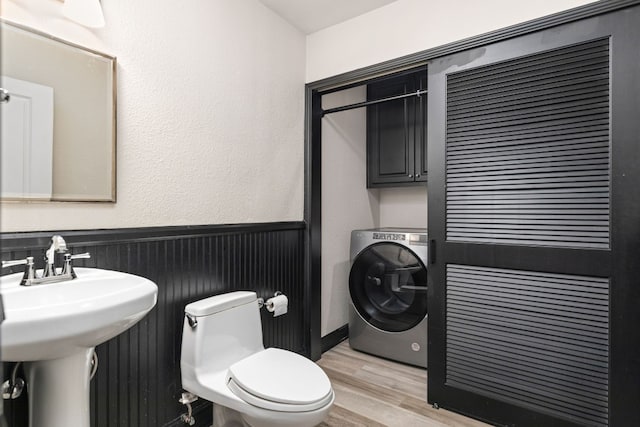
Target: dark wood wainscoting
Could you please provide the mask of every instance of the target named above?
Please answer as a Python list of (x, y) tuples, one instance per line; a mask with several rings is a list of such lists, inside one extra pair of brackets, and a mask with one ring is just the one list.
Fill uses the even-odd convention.
[[(73, 253), (90, 252), (92, 257), (75, 265), (123, 271), (148, 278), (159, 286), (157, 306), (141, 321), (125, 333), (97, 347), (99, 369), (91, 384), (91, 427), (119, 426), (148, 427), (185, 425), (177, 419), (186, 410), (178, 401), (181, 393), (180, 356), (183, 310), (187, 303), (212, 295), (235, 290), (253, 290), (266, 299), (279, 290), (289, 297), (289, 311), (287, 315), (274, 318), (264, 310), (262, 316), (265, 345), (280, 347), (309, 356), (309, 310), (305, 310), (305, 291), (304, 254), (305, 225), (302, 221), (277, 223), (80, 231), (60, 231)], [(0, 235), (2, 260), (35, 256), (38, 267), (42, 267), (42, 252), (54, 232), (20, 233), (4, 233)], [(13, 427), (26, 427), (28, 423), (26, 395), (14, 401), (4, 401), (8, 424)], [(194, 408), (198, 426), (208, 426), (211, 422), (211, 404), (199, 399)], [(13, 363), (4, 363), (4, 376), (6, 380)], [(21, 270), (17, 267), (5, 274)]]

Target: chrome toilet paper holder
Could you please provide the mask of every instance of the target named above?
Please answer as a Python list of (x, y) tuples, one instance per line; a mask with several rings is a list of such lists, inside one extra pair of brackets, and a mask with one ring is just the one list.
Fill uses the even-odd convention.
[[(273, 303), (269, 302), (268, 299), (265, 303), (265, 299), (260, 297), (257, 299), (259, 308), (267, 307), (265, 308), (270, 309)], [(283, 293), (279, 291), (276, 291), (273, 296), (273, 297), (277, 297), (278, 296), (283, 295)]]

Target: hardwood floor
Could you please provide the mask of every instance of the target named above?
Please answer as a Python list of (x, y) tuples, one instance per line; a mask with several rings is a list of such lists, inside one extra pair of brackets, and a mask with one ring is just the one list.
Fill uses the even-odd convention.
[(475, 427), (488, 426), (483, 423), (443, 409), (434, 409), (426, 401), (427, 370), (390, 361), (352, 350), (347, 341), (344, 341), (324, 354), (318, 363), (330, 377), (336, 396), (335, 402), (329, 417), (319, 426), (326, 427), (410, 427), (414, 426), (429, 427)]

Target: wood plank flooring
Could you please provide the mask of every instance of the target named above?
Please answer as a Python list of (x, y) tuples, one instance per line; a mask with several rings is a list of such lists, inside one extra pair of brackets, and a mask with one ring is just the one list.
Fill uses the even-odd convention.
[(344, 341), (324, 354), (318, 363), (330, 377), (336, 396), (335, 402), (329, 417), (319, 426), (326, 427), (478, 427), (489, 425), (443, 409), (434, 409), (426, 401), (427, 370), (390, 361), (352, 350), (347, 341)]

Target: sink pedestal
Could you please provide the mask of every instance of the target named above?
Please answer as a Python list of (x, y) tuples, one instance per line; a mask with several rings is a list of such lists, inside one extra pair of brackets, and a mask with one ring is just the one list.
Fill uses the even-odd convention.
[(27, 379), (29, 399), (29, 411), (30, 427), (90, 427), (90, 367), (94, 348), (90, 348), (62, 358), (24, 363)]

